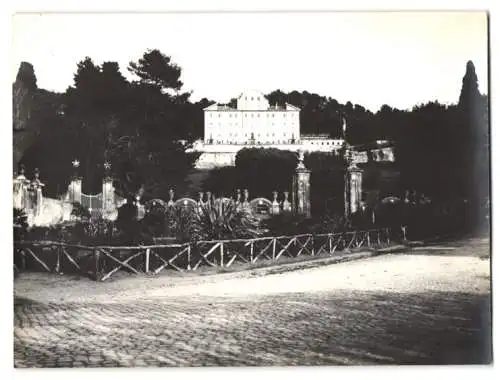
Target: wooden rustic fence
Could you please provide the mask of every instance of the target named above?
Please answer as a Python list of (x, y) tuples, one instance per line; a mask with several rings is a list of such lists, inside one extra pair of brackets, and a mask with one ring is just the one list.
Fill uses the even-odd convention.
[(157, 274), (164, 270), (189, 271), (196, 270), (202, 266), (221, 267), (228, 267), (236, 263), (254, 264), (259, 260), (277, 261), (285, 257), (292, 258), (301, 256), (332, 255), (341, 251), (368, 248), (382, 248), (405, 239), (405, 230), (393, 230), (386, 228), (370, 230), (324, 234), (305, 234), (293, 236), (266, 237), (250, 239), (239, 239), (215, 241), (199, 241), (195, 243), (173, 244), (159, 244), (148, 246), (88, 246), (46, 241), (34, 242), (14, 242), (14, 266), (17, 271), (43, 271), (55, 273), (76, 274), (87, 276), (98, 281), (105, 281), (121, 269), (135, 274), (144, 273)]

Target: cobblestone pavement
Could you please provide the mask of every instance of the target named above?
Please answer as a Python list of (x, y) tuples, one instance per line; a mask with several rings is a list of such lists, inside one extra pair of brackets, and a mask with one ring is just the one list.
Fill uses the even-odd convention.
[[(411, 273), (417, 273), (421, 284), (397, 290), (391, 288), (358, 286), (343, 287), (323, 285), (303, 292), (285, 292), (259, 291), (259, 285), (271, 277), (234, 280), (228, 284), (227, 294), (216, 292), (175, 294), (171, 291), (160, 297), (147, 291), (140, 297), (133, 300), (116, 296), (105, 302), (93, 300), (89, 301), (34, 302), (16, 291), (14, 322), (14, 355), (15, 367), (221, 366), (316, 365), (357, 364), (458, 364), (490, 362), (491, 332), (488, 261), (475, 258), (449, 257), (445, 261), (434, 254), (428, 257), (416, 255), (402, 261), (406, 265), (394, 264), (395, 270), (387, 275), (406, 279), (410, 283), (416, 283)], [(369, 276), (371, 267), (387, 271), (393, 261), (402, 258), (391, 256), (284, 274), (275, 283), (283, 282), (310, 281), (314, 278), (340, 277), (349, 267), (351, 275)], [(452, 273), (459, 274), (456, 290), (449, 282), (439, 282), (442, 277), (451, 278)], [(426, 276), (417, 266), (424, 261), (430, 267), (443, 269), (430, 270)], [(246, 292), (232, 292), (238, 286), (245, 288)]]

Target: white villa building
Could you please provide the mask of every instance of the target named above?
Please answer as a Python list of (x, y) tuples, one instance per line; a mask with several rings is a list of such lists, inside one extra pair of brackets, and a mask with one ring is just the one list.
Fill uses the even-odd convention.
[(233, 166), (237, 152), (246, 147), (276, 148), (285, 150), (310, 152), (315, 151), (338, 151), (343, 145), (344, 141), (340, 139), (332, 139), (327, 135), (316, 135), (304, 136), (300, 134), (300, 109), (290, 104), (284, 106), (270, 105), (264, 95), (257, 91), (246, 91), (237, 98), (237, 107), (233, 108), (227, 105), (214, 104), (204, 109), (204, 139), (196, 142), (191, 150), (202, 153), (197, 163), (197, 168), (211, 168), (225, 166)]

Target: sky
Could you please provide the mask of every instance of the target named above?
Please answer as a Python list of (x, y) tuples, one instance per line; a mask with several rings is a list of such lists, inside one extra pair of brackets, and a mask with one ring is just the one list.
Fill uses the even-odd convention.
[(138, 60), (147, 49), (159, 49), (181, 67), (185, 91), (192, 91), (192, 101), (205, 97), (223, 104), (247, 89), (255, 89), (266, 93), (278, 89), (285, 91), (308, 91), (331, 97), (342, 103), (349, 101), (375, 111), (385, 104), (402, 109), (435, 100), (448, 104), (457, 103), (467, 61), (472, 60), (475, 66), (481, 93), (488, 93), (487, 13), (483, 12), (456, 12), (338, 12), (226, 13), (84, 14), (80, 13), (46, 14), (18, 14), (13, 17), (13, 47), (12, 77), (14, 81), (21, 60), (33, 64), (40, 88), (62, 92), (72, 84), (77, 63), (89, 55), (97, 64), (107, 61), (117, 61), (126, 78), (133, 79), (126, 69), (129, 62)]

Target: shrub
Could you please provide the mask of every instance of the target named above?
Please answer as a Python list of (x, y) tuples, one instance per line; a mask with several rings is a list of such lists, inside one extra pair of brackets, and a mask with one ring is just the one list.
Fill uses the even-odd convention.
[(17, 240), (21, 240), (25, 237), (28, 227), (28, 221), (27, 223), (28, 218), (27, 215), (23, 209), (15, 208), (13, 210), (13, 220), (14, 236), (14, 240), (17, 241)]
[(162, 204), (158, 202), (154, 202), (146, 204), (146, 213), (141, 221), (144, 231), (146, 231), (153, 237), (160, 237), (170, 235), (168, 225), (167, 206)]
[(80, 202), (74, 202), (72, 203), (73, 209), (72, 207), (71, 215), (74, 216), (79, 219), (83, 220), (87, 220), (91, 218), (91, 215), (88, 209), (83, 206)]
[(352, 228), (352, 223), (341, 214), (333, 213), (335, 214), (327, 213), (321, 216), (310, 218), (305, 218), (304, 216), (288, 214), (282, 214), (273, 216), (265, 221), (265, 226), (268, 230), (268, 235), (270, 236), (289, 235), (287, 236), (305, 234), (320, 234), (333, 233), (351, 230)]
[(291, 214), (292, 213), (283, 213), (278, 215), (274, 215), (263, 221), (263, 225), (267, 230), (266, 235), (270, 236), (291, 235), (295, 235), (309, 232), (306, 225), (311, 224), (310, 220), (308, 221), (305, 217)]
[(28, 228), (25, 236), (27, 240), (34, 241), (71, 241), (71, 226), (60, 224), (48, 227), (44, 226), (35, 226)]
[(192, 219), (190, 231), (190, 240), (216, 240), (240, 238), (250, 238), (262, 235), (263, 231), (260, 225), (260, 221), (247, 211), (243, 210), (238, 210), (235, 204), (231, 203), (223, 203), (217, 207), (202, 207), (201, 212), (197, 213), (193, 213), (194, 218)]
[(192, 235), (195, 221), (196, 217), (196, 211), (191, 211), (183, 208), (177, 207), (169, 207), (166, 211), (166, 235), (169, 236), (175, 237), (177, 241), (182, 242), (193, 240), (194, 238)]

